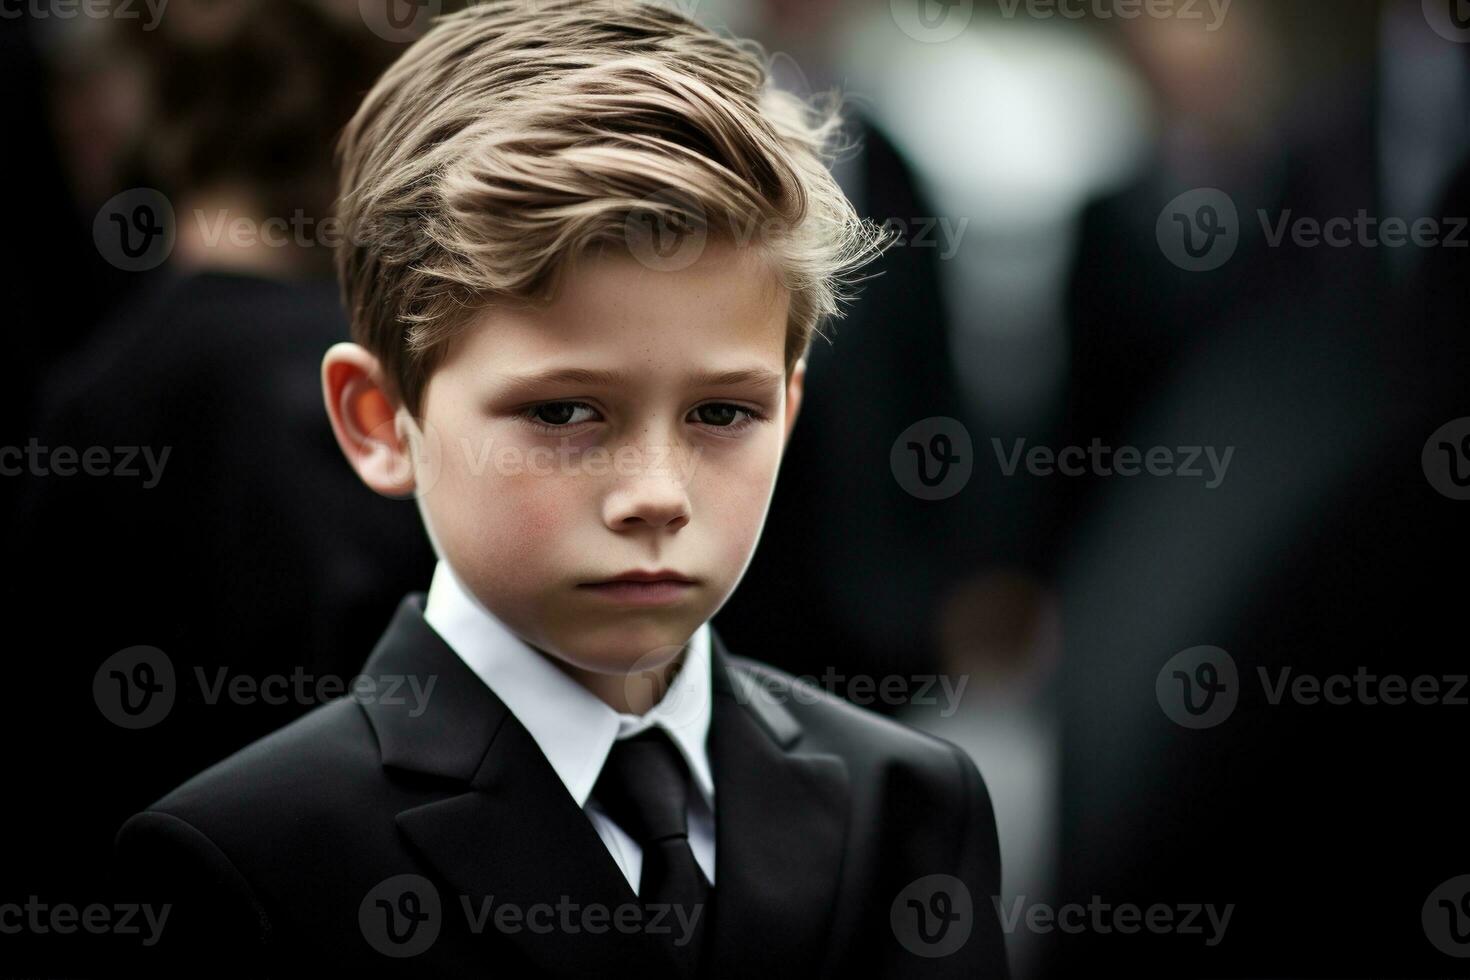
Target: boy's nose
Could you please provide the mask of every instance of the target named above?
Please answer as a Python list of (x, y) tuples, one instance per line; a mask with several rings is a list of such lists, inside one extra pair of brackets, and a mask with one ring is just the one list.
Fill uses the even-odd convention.
[(673, 530), (683, 526), (690, 521), (691, 509), (686, 489), (676, 473), (650, 472), (624, 478), (606, 497), (604, 503), (604, 521), (612, 530), (626, 530), (641, 526)]

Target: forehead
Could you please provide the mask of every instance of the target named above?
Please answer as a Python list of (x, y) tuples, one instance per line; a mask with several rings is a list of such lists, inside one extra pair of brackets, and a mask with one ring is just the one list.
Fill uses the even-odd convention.
[(653, 268), (628, 253), (616, 252), (583, 257), (571, 267), (554, 302), (538, 306), (497, 306), (483, 312), (465, 328), (442, 363), (441, 370), (469, 369), (479, 373), (487, 365), (534, 369), (556, 367), (617, 368), (628, 373), (726, 369), (757, 364), (783, 369), (790, 295), (757, 250), (711, 241), (692, 264), (678, 270)]

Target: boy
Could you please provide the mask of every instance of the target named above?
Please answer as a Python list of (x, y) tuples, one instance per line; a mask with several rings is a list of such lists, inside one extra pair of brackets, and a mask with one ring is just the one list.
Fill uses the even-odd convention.
[(836, 313), (843, 277), (882, 249), (881, 235), (855, 215), (821, 159), (838, 122), (769, 87), (759, 58), (669, 10), (646, 3), (485, 3), (439, 21), (376, 84), (341, 138), (342, 217), (349, 234), (337, 260), (356, 343), (333, 346), (322, 363), (325, 401), (339, 445), (365, 484), (383, 495), (414, 495), (440, 561), (428, 593), (407, 596), (366, 664), (358, 696), (329, 703), (200, 775), (124, 825), (118, 841), (125, 874), (173, 905), (173, 945), (258, 975), (319, 969), (455, 976), (1007, 976), (998, 914), (999, 854), (990, 802), (976, 768), (957, 748), (856, 708), (726, 649), (708, 622), (737, 585), (754, 551), (803, 392), (804, 355), (820, 320)]

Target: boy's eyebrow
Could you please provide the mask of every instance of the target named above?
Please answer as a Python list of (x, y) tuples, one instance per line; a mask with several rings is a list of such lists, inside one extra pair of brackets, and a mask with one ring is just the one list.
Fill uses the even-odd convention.
[[(510, 392), (526, 390), (558, 384), (571, 384), (606, 387), (616, 385), (627, 380), (620, 371), (576, 368), (563, 368), (523, 375), (502, 375), (498, 380)], [(774, 387), (783, 384), (785, 379), (782, 373), (762, 367), (753, 367), (721, 371), (699, 371), (688, 378), (692, 387), (719, 387), (749, 385)]]

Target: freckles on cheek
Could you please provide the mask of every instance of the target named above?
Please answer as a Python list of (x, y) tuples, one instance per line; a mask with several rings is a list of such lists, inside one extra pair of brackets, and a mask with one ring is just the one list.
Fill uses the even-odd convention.
[(532, 495), (524, 502), (524, 530), (526, 535), (534, 537), (553, 536), (565, 530), (567, 522), (567, 498), (553, 488), (547, 487)]

